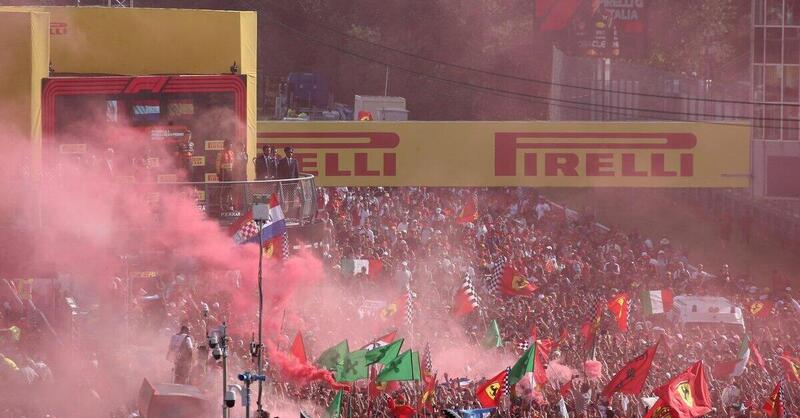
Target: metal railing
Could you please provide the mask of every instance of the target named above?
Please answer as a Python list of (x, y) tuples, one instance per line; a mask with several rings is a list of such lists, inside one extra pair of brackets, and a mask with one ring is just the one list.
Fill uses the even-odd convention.
[(252, 205), (254, 195), (269, 195), (275, 193), (281, 205), (286, 221), (290, 224), (307, 224), (313, 221), (317, 213), (317, 193), (314, 176), (306, 173), (301, 173), (300, 177), (295, 179), (216, 182), (172, 182), (156, 183), (158, 189), (182, 188), (191, 187), (197, 191), (198, 206), (205, 211), (208, 216), (226, 219), (234, 218), (247, 211)]
[[(167, 182), (145, 183), (109, 182), (109, 187), (129, 187), (142, 193), (144, 198), (153, 203), (158, 202), (162, 193), (171, 192), (184, 193), (193, 193), (199, 207), (210, 217), (219, 219), (222, 224), (228, 224), (250, 209), (254, 195), (270, 194), (275, 193), (280, 203), (287, 223), (291, 225), (305, 225), (313, 222), (317, 214), (317, 193), (314, 175), (301, 173), (299, 178), (293, 179), (219, 182)], [(0, 233), (4, 228), (21, 229), (45, 226), (48, 221), (41, 213), (42, 199), (53, 195), (53, 189), (62, 185), (57, 179), (42, 181), (29, 180), (5, 181), (2, 185), (2, 190), (15, 198), (0, 202), (0, 210), (5, 216), (0, 217)]]

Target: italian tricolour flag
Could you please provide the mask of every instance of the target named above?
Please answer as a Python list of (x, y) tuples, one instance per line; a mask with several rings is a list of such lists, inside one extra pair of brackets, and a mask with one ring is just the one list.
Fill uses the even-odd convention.
[(664, 290), (646, 291), (641, 292), (641, 298), (642, 304), (645, 314), (649, 315), (668, 312), (672, 309), (673, 299), (673, 295), (671, 289), (662, 289)]
[(383, 266), (381, 260), (369, 259), (342, 259), (340, 264), (343, 272), (346, 274), (350, 274), (354, 275), (362, 272), (369, 276), (373, 276), (381, 273)]
[(741, 340), (740, 347), (735, 360), (717, 362), (712, 369), (712, 373), (715, 379), (725, 379), (739, 376), (743, 374), (748, 363), (751, 352), (748, 337), (744, 336)]

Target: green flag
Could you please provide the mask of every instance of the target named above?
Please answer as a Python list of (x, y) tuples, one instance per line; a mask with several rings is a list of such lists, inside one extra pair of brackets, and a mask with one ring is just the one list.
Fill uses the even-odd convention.
[(366, 352), (366, 357), (368, 364), (380, 363), (384, 365), (387, 365), (398, 356), (404, 341), (403, 339), (398, 339), (390, 344), (372, 349)]
[(414, 354), (411, 350), (407, 350), (384, 367), (377, 377), (377, 382), (400, 381), (404, 381), (419, 380), (420, 375), (418, 353), (417, 353), (416, 361), (414, 361)]
[(340, 413), (341, 407), (342, 397), (343, 391), (339, 390), (328, 408), (326, 412), (326, 418), (341, 418), (341, 411)]
[(346, 339), (338, 344), (324, 351), (317, 360), (315, 363), (329, 370), (336, 370), (343, 366), (344, 360), (349, 352), (349, 347)]
[(345, 357), (342, 366), (337, 369), (336, 374), (336, 380), (340, 382), (353, 382), (360, 379), (365, 379), (369, 376), (368, 365), (366, 358), (368, 352), (365, 350), (360, 350), (347, 354)]
[(496, 320), (493, 320), (490, 324), (483, 342), (483, 345), (488, 348), (495, 348), (503, 346), (503, 342), (502, 338), (500, 334), (499, 326)]
[(534, 368), (536, 351), (536, 344), (534, 343), (529, 347), (512, 367), (508, 376), (509, 381), (509, 385), (514, 385), (522, 379), (525, 374), (533, 372)]
[(419, 352), (415, 351), (412, 351), (412, 371), (414, 374), (414, 380), (418, 380), (417, 381), (421, 380), (420, 364), (419, 357)]

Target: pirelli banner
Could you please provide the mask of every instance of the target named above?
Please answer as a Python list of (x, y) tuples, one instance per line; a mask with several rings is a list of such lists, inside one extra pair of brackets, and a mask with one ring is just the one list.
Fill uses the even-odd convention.
[(302, 171), (318, 176), (317, 184), (327, 186), (526, 186), (551, 187), (749, 187), (749, 128), (742, 125), (680, 122), (304, 122), (259, 122), (258, 131), (258, 147), (267, 144), (275, 145), (281, 153), (284, 146), (293, 146)]

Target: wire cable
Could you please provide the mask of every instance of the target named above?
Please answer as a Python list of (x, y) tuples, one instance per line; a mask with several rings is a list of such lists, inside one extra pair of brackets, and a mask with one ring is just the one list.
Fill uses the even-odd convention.
[[(720, 121), (698, 120), (690, 120), (691, 117), (707, 117), (725, 119), (733, 119), (751, 122), (751, 126), (762, 128), (785, 129), (800, 129), (796, 127), (783, 127), (771, 125), (754, 125), (750, 116), (723, 115), (716, 114), (683, 112), (620, 106), (605, 104), (598, 104), (562, 99), (557, 99), (544, 96), (489, 87), (451, 79), (403, 67), (389, 62), (366, 56), (339, 46), (328, 43), (290, 26), (271, 16), (266, 16), (268, 20), (289, 31), (318, 44), (358, 58), (366, 61), (376, 63), (425, 78), (445, 82), (472, 90), (478, 90), (507, 97), (507, 95), (530, 99), (562, 107), (575, 108), (580, 110), (605, 109), (612, 109), (620, 111), (676, 115), (684, 116), (686, 119), (665, 118), (651, 115), (647, 117), (661, 120), (670, 121), (693, 122), (722, 125), (742, 126), (742, 123), (729, 123)], [(793, 123), (799, 123), (799, 119), (767, 118), (760, 118), (761, 121), (771, 121)], [(603, 113), (618, 113), (604, 110)]]
[[(682, 97), (669, 95), (650, 93), (634, 92), (577, 85), (517, 76), (510, 74), (492, 71), (445, 61), (416, 54), (397, 48), (375, 42), (352, 35), (303, 15), (296, 15), (310, 23), (315, 27), (319, 27), (344, 37), (358, 41), (379, 48), (424, 61), (472, 72), (518, 81), (551, 86), (625, 95), (674, 100), (691, 100), (710, 103), (721, 103), (745, 105), (769, 105), (770, 103), (764, 102), (724, 99), (715, 99), (692, 96)], [(800, 107), (800, 103), (787, 103), (779, 105), (790, 107)], [(276, 4), (273, 0), (264, 0), (285, 11), (289, 10)]]

